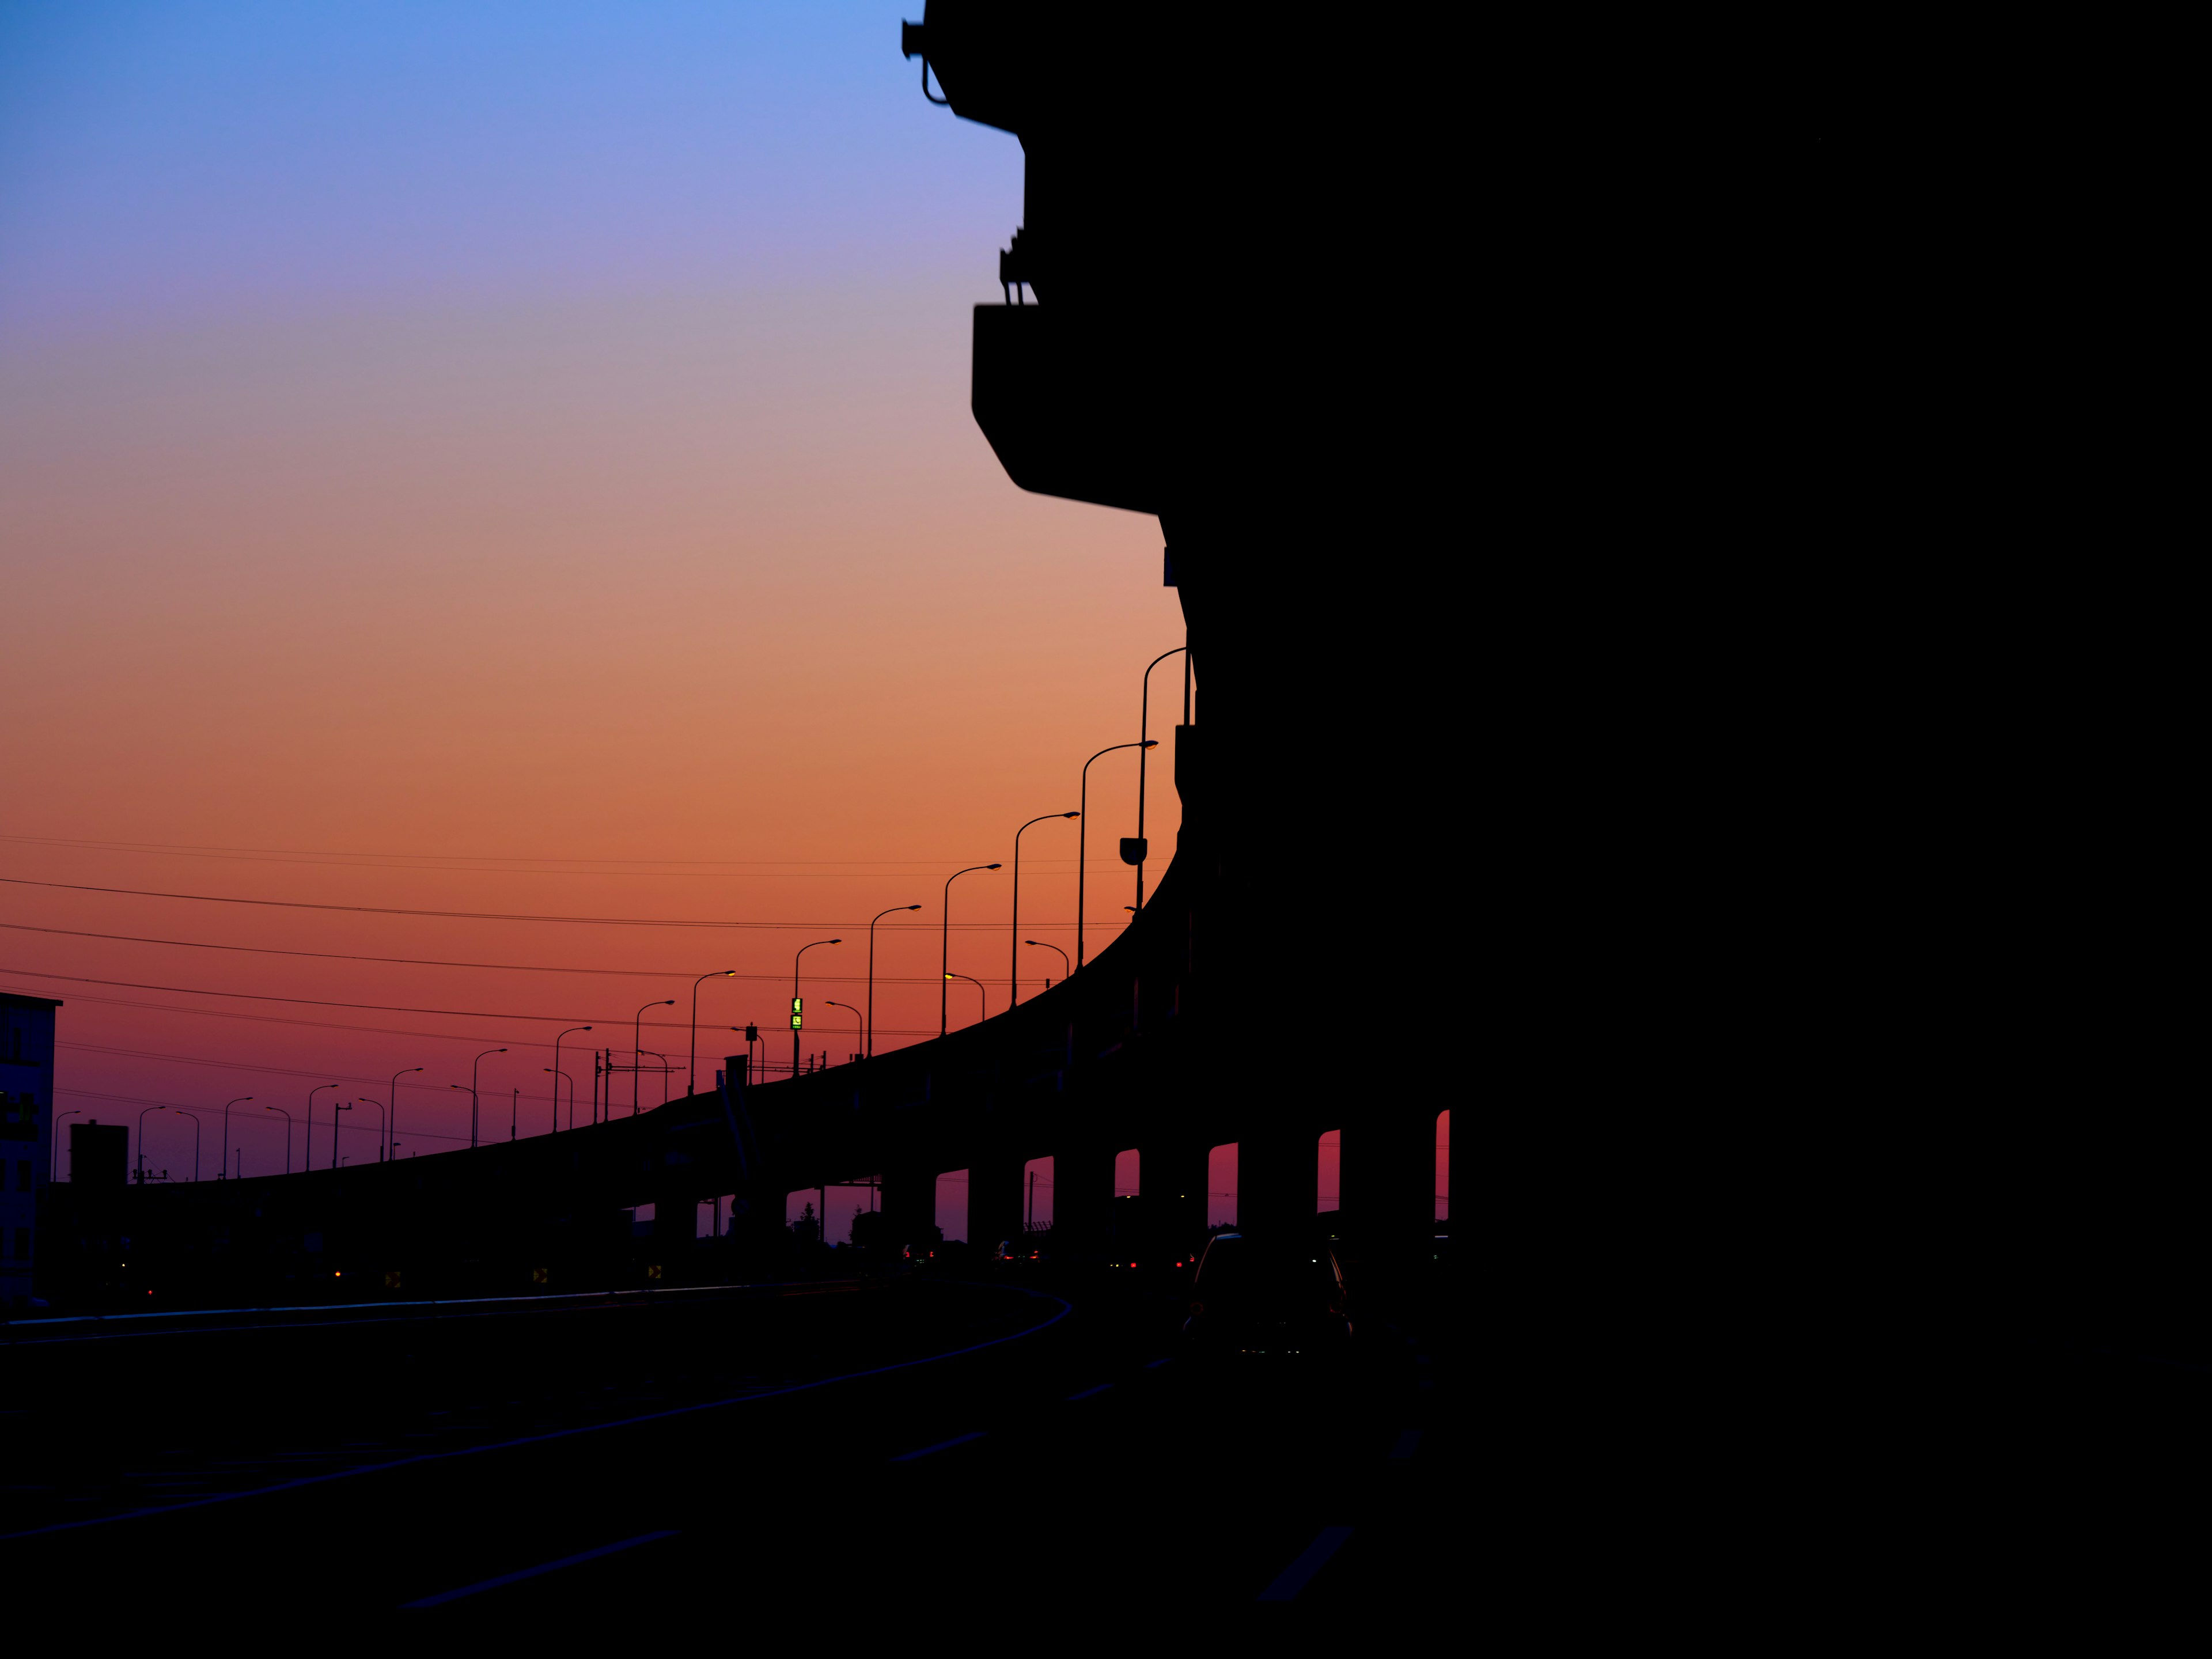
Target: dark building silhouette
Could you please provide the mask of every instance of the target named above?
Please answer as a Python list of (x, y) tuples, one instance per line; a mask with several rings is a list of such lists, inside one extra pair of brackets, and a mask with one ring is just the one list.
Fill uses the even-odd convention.
[(40, 1228), (40, 1199), (47, 1186), (53, 1156), (55, 1021), (60, 1001), (0, 991), (0, 1310), (21, 1307), (32, 1298)]
[(129, 1158), (129, 1130), (126, 1125), (105, 1125), (93, 1119), (70, 1126), (69, 1180), (74, 1186), (120, 1188), (127, 1185)]

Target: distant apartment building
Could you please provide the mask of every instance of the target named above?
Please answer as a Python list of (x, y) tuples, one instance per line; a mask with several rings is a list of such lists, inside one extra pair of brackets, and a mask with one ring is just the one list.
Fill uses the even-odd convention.
[(19, 1310), (30, 1301), (36, 1242), (38, 1194), (47, 1180), (52, 1152), (53, 1084), (56, 1001), (0, 991), (0, 1307)]

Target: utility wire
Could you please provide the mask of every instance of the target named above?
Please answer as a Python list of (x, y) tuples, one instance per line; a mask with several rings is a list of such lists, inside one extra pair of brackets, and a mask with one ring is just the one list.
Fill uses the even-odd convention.
[[(50, 972), (0, 965), (0, 973), (22, 973), (30, 977), (127, 988), (371, 1012), (391, 1012), (459, 1018), (512, 1018), (533, 1022), (556, 1022), (567, 1024), (605, 1024), (611, 1030), (618, 1026), (621, 1016), (537, 1015), (502, 1011), (457, 1010), (405, 1006), (382, 1005), (158, 985)], [(673, 1031), (689, 1031), (690, 1022), (645, 1019), (641, 1024)]]
[[(502, 1042), (550, 1052), (554, 1044), (538, 1037), (507, 1034), (431, 1032), (403, 1028), (364, 1027), (350, 1024), (215, 1008), (155, 1004), (86, 994), (72, 996), (70, 1003), (113, 1006), (261, 1024), (274, 1024), (304, 1029), (339, 1031), (363, 1035), (391, 1036), (438, 1042)], [(878, 1027), (878, 1036), (936, 1036), (934, 1029)], [(16, 994), (36, 998), (41, 994), (21, 989)], [(660, 1022), (647, 1021), (659, 1027)], [(669, 1028), (688, 1030), (688, 1026)]]
[[(628, 875), (657, 873), (709, 877), (760, 871), (780, 872), (823, 871), (846, 879), (853, 872), (921, 875), (939, 872), (959, 859), (917, 857), (872, 860), (747, 860), (638, 859), (321, 851), (138, 842), (0, 834), (0, 844), (70, 848), (123, 854), (192, 856), (245, 861), (300, 862), (342, 868), (413, 869), (506, 873), (496, 866), (597, 866), (602, 868), (553, 870), (522, 867), (511, 872), (526, 874)], [(1074, 860), (1036, 855), (1038, 865), (1073, 865)], [(665, 872), (662, 866), (714, 866)], [(1103, 856), (1089, 863), (1109, 866), (1116, 860)]]
[[(0, 921), (0, 928), (53, 935), (185, 948), (397, 965), (422, 965), (489, 970), (637, 977), (690, 979), (694, 976), (690, 969), (639, 969), (554, 966), (392, 957), (362, 954), (316, 951), (125, 935)], [(877, 984), (936, 985), (937, 976), (898, 976), (878, 974)], [(750, 974), (739, 972), (729, 977), (781, 984), (791, 977), (787, 972)], [(848, 984), (865, 984), (865, 975), (809, 975), (811, 981)], [(1038, 976), (1024, 976), (1023, 984), (1032, 983)], [(1002, 986), (1006, 981), (988, 978), (986, 982)], [(1039, 923), (1031, 925), (1042, 928), (1060, 925)]]
[[(569, 925), (780, 931), (865, 926), (859, 922), (774, 922), (599, 917), (518, 913), (474, 912), (261, 899), (125, 889), (0, 876), (0, 884), (125, 896), (267, 908), (280, 908), (354, 914), (453, 919), (558, 923)], [(905, 929), (932, 932), (944, 923), (884, 923), (882, 930)], [(997, 928), (996, 922), (951, 923), (955, 930)]]

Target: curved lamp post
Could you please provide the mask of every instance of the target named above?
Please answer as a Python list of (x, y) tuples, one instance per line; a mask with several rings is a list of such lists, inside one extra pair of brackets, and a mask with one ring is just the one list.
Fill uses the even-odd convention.
[(1063, 957), (1063, 980), (1071, 975), (1068, 954), (1063, 948), (1051, 943), (1030, 939), (1023, 941), (1024, 945), (1031, 947), (1053, 949)]
[(309, 1091), (307, 1104), (307, 1117), (302, 1168), (304, 1172), (312, 1170), (312, 1143), (313, 1107), (314, 1095), (325, 1089), (335, 1090), (341, 1085), (332, 1084), (315, 1086)]
[[(376, 1110), (376, 1161), (380, 1164), (396, 1164), (400, 1154), (400, 1144), (392, 1138), (392, 1115), (383, 1103), (369, 1095), (363, 1095), (353, 1106), (373, 1106)], [(337, 1146), (337, 1134), (331, 1134), (331, 1146)], [(415, 1071), (423, 1071), (418, 1066)], [(344, 1110), (352, 1110), (351, 1105)]]
[(509, 1052), (505, 1047), (481, 1052), (472, 1062), (471, 1083), (468, 1089), (471, 1095), (471, 1146), (473, 1150), (478, 1146), (478, 1069), (482, 1058), (492, 1054)]
[(947, 983), (954, 980), (962, 980), (976, 985), (979, 994), (979, 1024), (988, 1017), (987, 993), (981, 981), (968, 975), (947, 972), (944, 976)]
[(195, 1157), (193, 1181), (196, 1184), (199, 1178), (202, 1146), (202, 1123), (198, 1115), (181, 1109), (171, 1108), (181, 1115), (185, 1115), (195, 1123)]
[[(1145, 828), (1146, 814), (1146, 790), (1148, 749), (1140, 751), (1137, 833), (1139, 857), (1136, 862), (1136, 908), (1140, 909), (1144, 901), (1144, 864), (1148, 850)], [(1185, 702), (1185, 721), (1188, 720), (1188, 644), (1160, 654), (1145, 671), (1140, 697), (1140, 739), (1148, 738), (1149, 674), (1162, 662), (1180, 653), (1186, 656)]]
[(276, 1112), (287, 1117), (287, 1141), (284, 1172), (289, 1176), (289, 1152), (290, 1133), (294, 1125), (288, 1110), (270, 1105), (264, 1105), (264, 1109), (265, 1112)]
[[(396, 1108), (398, 1079), (402, 1076), (422, 1072), (425, 1067), (416, 1066), (395, 1073), (388, 1088), (392, 1109), (386, 1114), (386, 1157), (382, 1161), (396, 1161)], [(336, 1139), (334, 1131), (333, 1168), (336, 1161)]]
[(1018, 945), (1012, 942), (1018, 938), (1018, 899), (1020, 838), (1023, 832), (1036, 823), (1054, 818), (1074, 819), (1082, 816), (1078, 812), (1069, 812), (1043, 815), (1027, 822), (1018, 830), (1015, 836), (1012, 880), (1012, 916), (1010, 931), (1010, 1009), (1018, 1002)]
[(73, 1109), (57, 1116), (52, 1121), (52, 1137), (50, 1147), (50, 1185), (57, 1179), (58, 1154), (61, 1143), (59, 1130), (62, 1121), (68, 1117), (81, 1115), (81, 1109)]
[(800, 947), (794, 956), (794, 968), (790, 1017), (793, 1055), (791, 1075), (795, 1079), (799, 1073), (800, 1036), (803, 1022), (799, 993), (800, 961), (805, 951), (819, 945), (842, 944), (842, 939), (831, 939), (813, 942)]
[(698, 998), (698, 987), (708, 977), (735, 977), (737, 970), (719, 970), (701, 976), (695, 980), (693, 990), (688, 1094), (696, 1095), (696, 1035)]
[(672, 1069), (665, 1055), (655, 1052), (640, 1050), (640, 1061), (646, 1054), (652, 1054), (653, 1057), (660, 1062), (659, 1066), (664, 1079), (664, 1108), (668, 1103), (668, 1079)]
[(143, 1141), (145, 1116), (151, 1111), (167, 1109), (158, 1105), (144, 1108), (138, 1115), (138, 1167), (139, 1184), (144, 1184), (145, 1170)]
[(568, 1083), (570, 1100), (570, 1127), (573, 1131), (574, 1102), (574, 1079), (557, 1068), (549, 1067), (544, 1069), (555, 1078), (554, 1091), (554, 1133), (557, 1133), (559, 1126), (559, 1086), (562, 1080), (566, 1079)]
[(868, 955), (866, 1000), (867, 1007), (865, 1023), (864, 1054), (872, 1057), (872, 1002), (874, 936), (876, 925), (884, 916), (901, 911), (917, 911), (922, 907), (917, 904), (890, 908), (878, 914), (870, 923)]
[(825, 1006), (842, 1006), (856, 1014), (856, 1041), (861, 1041), (865, 1043), (865, 1018), (860, 1009), (852, 1005), (848, 1005), (829, 999), (824, 999)]
[(941, 972), (948, 976), (940, 985), (940, 1038), (946, 1035), (948, 1008), (946, 986), (949, 982), (950, 886), (959, 876), (981, 871), (994, 871), (1002, 866), (996, 862), (983, 866), (969, 867), (954, 872), (945, 880), (941, 934)]
[[(1075, 966), (1079, 969), (1085, 963), (1084, 906), (1085, 891), (1085, 860), (1087, 844), (1087, 815), (1079, 828), (1079, 890)], [(1079, 796), (1083, 813), (1087, 814), (1087, 775), (1090, 766), (1106, 754), (1133, 747), (1144, 751), (1158, 745), (1155, 740), (1143, 739), (1137, 742), (1109, 745), (1092, 756), (1084, 765), (1081, 774), (1082, 783)]]
[(674, 1006), (675, 999), (666, 999), (641, 1006), (634, 1017), (633, 1075), (633, 1116), (638, 1115), (640, 1107), (639, 1084), (642, 1054), (641, 1047), (641, 1017), (645, 1009), (655, 1006)]
[(250, 1103), (254, 1097), (246, 1097), (235, 1098), (226, 1103), (223, 1110), (222, 1140), (222, 1170), (219, 1172), (218, 1179), (224, 1179), (228, 1176), (229, 1158), (229, 1146), (228, 1136), (228, 1120), (230, 1109), (234, 1104)]
[[(557, 1034), (554, 1048), (554, 1065), (551, 1069), (556, 1076), (552, 1124), (554, 1133), (559, 1130), (558, 1073), (561, 1040), (568, 1035), (592, 1030), (591, 1026), (584, 1025), (568, 1029)], [(570, 1129), (574, 1129), (574, 1079), (570, 1078)]]

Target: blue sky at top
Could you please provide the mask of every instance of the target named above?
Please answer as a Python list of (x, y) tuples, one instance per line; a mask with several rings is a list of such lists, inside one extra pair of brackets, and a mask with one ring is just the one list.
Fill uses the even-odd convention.
[(990, 257), (1019, 221), (1021, 158), (1016, 141), (926, 106), (897, 46), (900, 5), (457, 0), (200, 0), (196, 4), (21, 0), (0, 10), (0, 334), (34, 337), (228, 315), (747, 283), (848, 283), (975, 266), (980, 299), (994, 295)]

